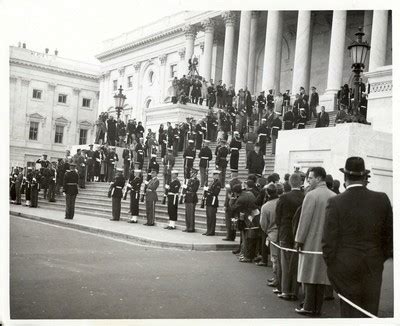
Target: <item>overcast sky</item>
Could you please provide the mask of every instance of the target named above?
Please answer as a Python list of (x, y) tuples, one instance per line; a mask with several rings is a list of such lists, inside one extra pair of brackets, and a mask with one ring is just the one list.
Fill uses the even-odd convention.
[(126, 0), (111, 1), (87, 0), (14, 0), (6, 2), (6, 14), (8, 21), (7, 35), (9, 45), (17, 45), (19, 41), (25, 42), (28, 48), (42, 53), (47, 46), (52, 54), (57, 47), (60, 56), (87, 62), (98, 63), (94, 55), (98, 53), (101, 48), (102, 41), (149, 23), (153, 21), (181, 10), (180, 6), (162, 6), (160, 1)]

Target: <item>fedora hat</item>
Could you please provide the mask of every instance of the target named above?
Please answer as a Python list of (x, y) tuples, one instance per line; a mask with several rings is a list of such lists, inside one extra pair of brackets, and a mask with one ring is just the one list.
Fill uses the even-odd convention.
[(367, 175), (371, 172), (369, 170), (365, 169), (365, 164), (363, 158), (359, 157), (350, 157), (346, 159), (345, 167), (343, 168), (338, 169), (343, 173), (345, 174), (357, 176), (362, 176)]

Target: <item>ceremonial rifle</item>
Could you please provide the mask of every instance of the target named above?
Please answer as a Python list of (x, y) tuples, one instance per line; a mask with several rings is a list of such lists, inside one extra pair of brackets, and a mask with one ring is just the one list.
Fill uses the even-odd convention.
[[(205, 203), (207, 194), (208, 191), (204, 190), (201, 202), (201, 206), (199, 207), (203, 208), (205, 207)], [(208, 176), (209, 164), (209, 160), (207, 160), (206, 173), (205, 172), (206, 178), (205, 183), (205, 187), (208, 187)]]

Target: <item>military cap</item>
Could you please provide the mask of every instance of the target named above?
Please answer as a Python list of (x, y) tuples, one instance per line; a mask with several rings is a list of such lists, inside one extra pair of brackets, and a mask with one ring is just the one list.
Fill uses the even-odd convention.
[(135, 169), (134, 172), (135, 173), (140, 173), (143, 171), (139, 169)]
[(215, 170), (214, 169), (213, 174), (220, 174), (220, 171), (219, 170)]
[(208, 140), (204, 140), (204, 143), (208, 143), (207, 144), (211, 142)]
[(172, 169), (171, 174), (179, 174), (178, 170), (173, 170)]
[(187, 141), (190, 143), (194, 143), (194, 141), (192, 140)]
[(123, 172), (123, 169), (121, 168), (116, 168), (116, 171), (121, 172)]
[(167, 150), (169, 151), (173, 151), (173, 148), (172, 147), (168, 147)]
[(157, 157), (157, 155), (156, 154), (152, 154), (151, 157)]
[(27, 167), (27, 170), (32, 170), (32, 167)]

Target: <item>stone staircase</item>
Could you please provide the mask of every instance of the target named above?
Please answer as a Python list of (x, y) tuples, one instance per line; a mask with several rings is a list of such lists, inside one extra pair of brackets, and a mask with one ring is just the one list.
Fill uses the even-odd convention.
[[(103, 182), (93, 182), (91, 183), (86, 183), (86, 189), (79, 189), (79, 193), (76, 200), (76, 205), (75, 209), (77, 213), (95, 216), (101, 218), (111, 218), (111, 199), (107, 197), (109, 187), (109, 183)], [(168, 221), (167, 205), (162, 204), (164, 192), (164, 188), (162, 172), (158, 176), (161, 184), (157, 190), (159, 200), (156, 204), (156, 225), (161, 226), (167, 225)], [(224, 203), (226, 194), (226, 189), (221, 189), (219, 196), (219, 207), (217, 212), (216, 235), (221, 236), (225, 234), (224, 207)], [(196, 231), (203, 233), (206, 229), (206, 210), (199, 207), (203, 192), (201, 187), (198, 192), (199, 202), (196, 207)], [(56, 202), (51, 203), (42, 199), (42, 191), (39, 198), (39, 206), (59, 210), (65, 210), (65, 201), (63, 197), (58, 197)], [(239, 158), (239, 173), (238, 177), (243, 181), (247, 179), (248, 173), (245, 168), (246, 164), (246, 153), (244, 148), (241, 148)], [(271, 144), (267, 144), (265, 164), (265, 177), (273, 172), (275, 159), (271, 154)], [(185, 205), (183, 204), (178, 206), (178, 220), (176, 224), (177, 229), (185, 229)], [(179, 179), (183, 184), (183, 168), (184, 164), (183, 153), (179, 152), (176, 160), (174, 169), (179, 171)], [(130, 218), (129, 209), (129, 194), (126, 200), (122, 200), (121, 213), (121, 220), (127, 220)], [(213, 153), (213, 159), (210, 163), (209, 176), (209, 185), (212, 181), (212, 175), (211, 171), (215, 168), (215, 149), (217, 145), (215, 142), (211, 142), (209, 146)], [(140, 203), (139, 218), (142, 222), (146, 220), (145, 203)], [(226, 176), (226, 183), (232, 178), (228, 164)], [(331, 126), (333, 126), (333, 122), (337, 112), (330, 113)], [(315, 127), (315, 120), (311, 120), (306, 127), (311, 128)], [(194, 165), (197, 169), (199, 160), (197, 156)], [(160, 152), (156, 161), (161, 162)], [(148, 159), (146, 157), (144, 167), (147, 166)], [(162, 170), (162, 164), (160, 164), (160, 173)], [(196, 154), (198, 157), (198, 150)]]

